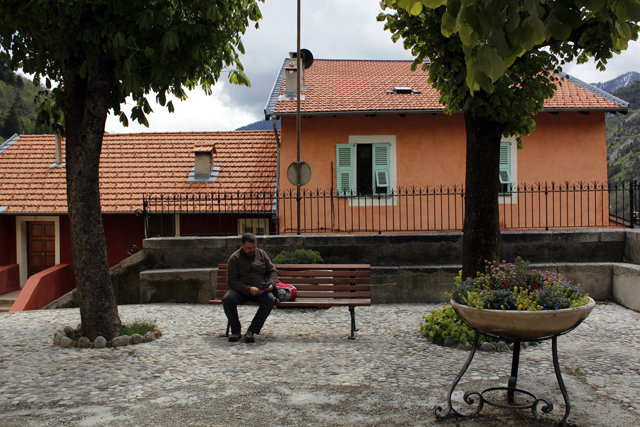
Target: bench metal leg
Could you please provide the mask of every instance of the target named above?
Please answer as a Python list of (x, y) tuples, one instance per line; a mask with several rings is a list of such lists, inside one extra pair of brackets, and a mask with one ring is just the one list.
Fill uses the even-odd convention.
[(350, 305), (349, 309), (351, 316), (351, 334), (349, 338), (349, 339), (354, 340), (355, 338), (354, 332), (359, 330), (356, 328), (355, 317), (355, 307), (351, 306)]
[(225, 337), (228, 337), (229, 336), (230, 326), (229, 322), (227, 322), (226, 333), (225, 332)]

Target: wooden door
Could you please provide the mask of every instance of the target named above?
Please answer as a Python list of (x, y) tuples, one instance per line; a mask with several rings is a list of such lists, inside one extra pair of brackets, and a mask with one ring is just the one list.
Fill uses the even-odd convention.
[(27, 248), (28, 252), (28, 277), (55, 265), (55, 222), (27, 222), (28, 236)]

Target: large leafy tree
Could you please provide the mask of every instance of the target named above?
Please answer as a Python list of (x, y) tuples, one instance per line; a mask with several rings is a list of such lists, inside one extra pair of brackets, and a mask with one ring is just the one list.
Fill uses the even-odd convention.
[(533, 116), (543, 109), (544, 100), (552, 97), (559, 81), (557, 75), (564, 63), (574, 60), (585, 62), (590, 57), (595, 58), (599, 68), (604, 69), (607, 60), (627, 47), (628, 40), (637, 40), (640, 5), (636, 0), (382, 0), (381, 9), (394, 9), (394, 13), (381, 13), (378, 18), (392, 34), (394, 42), (402, 38), (406, 49), (410, 49), (415, 57), (414, 69), (420, 66), (429, 71), (429, 77), (448, 113), (464, 112), (466, 132), (466, 199), (463, 232), (463, 277), (474, 277), (478, 271), (484, 271), (485, 260), (499, 260), (500, 240), (498, 190), (499, 186), (499, 157), (500, 141), (503, 136), (516, 136), (520, 145), (520, 136), (529, 135), (535, 127)]
[(148, 126), (146, 115), (152, 112), (146, 96), (156, 92), (156, 100), (172, 112), (173, 104), (165, 98), (171, 93), (181, 100), (186, 98), (185, 90), (201, 86), (208, 94), (226, 67), (236, 67), (228, 70), (231, 83), (249, 84), (239, 61), (239, 52), (245, 53), (240, 38), (251, 21), (258, 21), (261, 16), (256, 0), (56, 0), (3, 0), (0, 4), (0, 44), (11, 56), (11, 68), (22, 67), (25, 72), (34, 74), (36, 83), (44, 80), (48, 89), (57, 84), (51, 91), (51, 99), (45, 99), (40, 108), (40, 119), (52, 123), (66, 138), (66, 160), (67, 198), (76, 282), (80, 297), (80, 309), (83, 333), (91, 339), (101, 335), (108, 339), (121, 334), (121, 324), (109, 275), (99, 196), (99, 161), (106, 117), (112, 111), (126, 124), (129, 119), (119, 108), (128, 96), (136, 103), (131, 112), (130, 118)]

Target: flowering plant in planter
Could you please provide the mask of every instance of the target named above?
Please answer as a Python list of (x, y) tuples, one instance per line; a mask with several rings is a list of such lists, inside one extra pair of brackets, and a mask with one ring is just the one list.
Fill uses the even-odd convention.
[(469, 278), (463, 281), (460, 273), (456, 279), (456, 287), (448, 294), (454, 302), (471, 307), (482, 309), (529, 311), (548, 310), (557, 310), (582, 306), (588, 304), (590, 300), (586, 292), (569, 281), (550, 272), (542, 272), (529, 268), (529, 263), (519, 257), (512, 263), (507, 263), (500, 267), (497, 262), (486, 262), (487, 271), (474, 278)]

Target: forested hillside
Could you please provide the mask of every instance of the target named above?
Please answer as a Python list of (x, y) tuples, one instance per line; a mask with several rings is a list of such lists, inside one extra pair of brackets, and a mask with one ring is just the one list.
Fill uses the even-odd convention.
[(630, 103), (628, 115), (607, 115), (606, 122), (608, 164), (608, 176), (610, 181), (619, 181), (640, 180), (640, 85), (640, 81), (636, 81), (612, 93), (613, 95)]
[(7, 58), (0, 53), (0, 143), (16, 133), (21, 134), (32, 134), (51, 133), (51, 130), (47, 128), (36, 128), (36, 107), (34, 103), (34, 98), (39, 89), (33, 85), (31, 81), (20, 75), (9, 71), (7, 66), (8, 62)]

